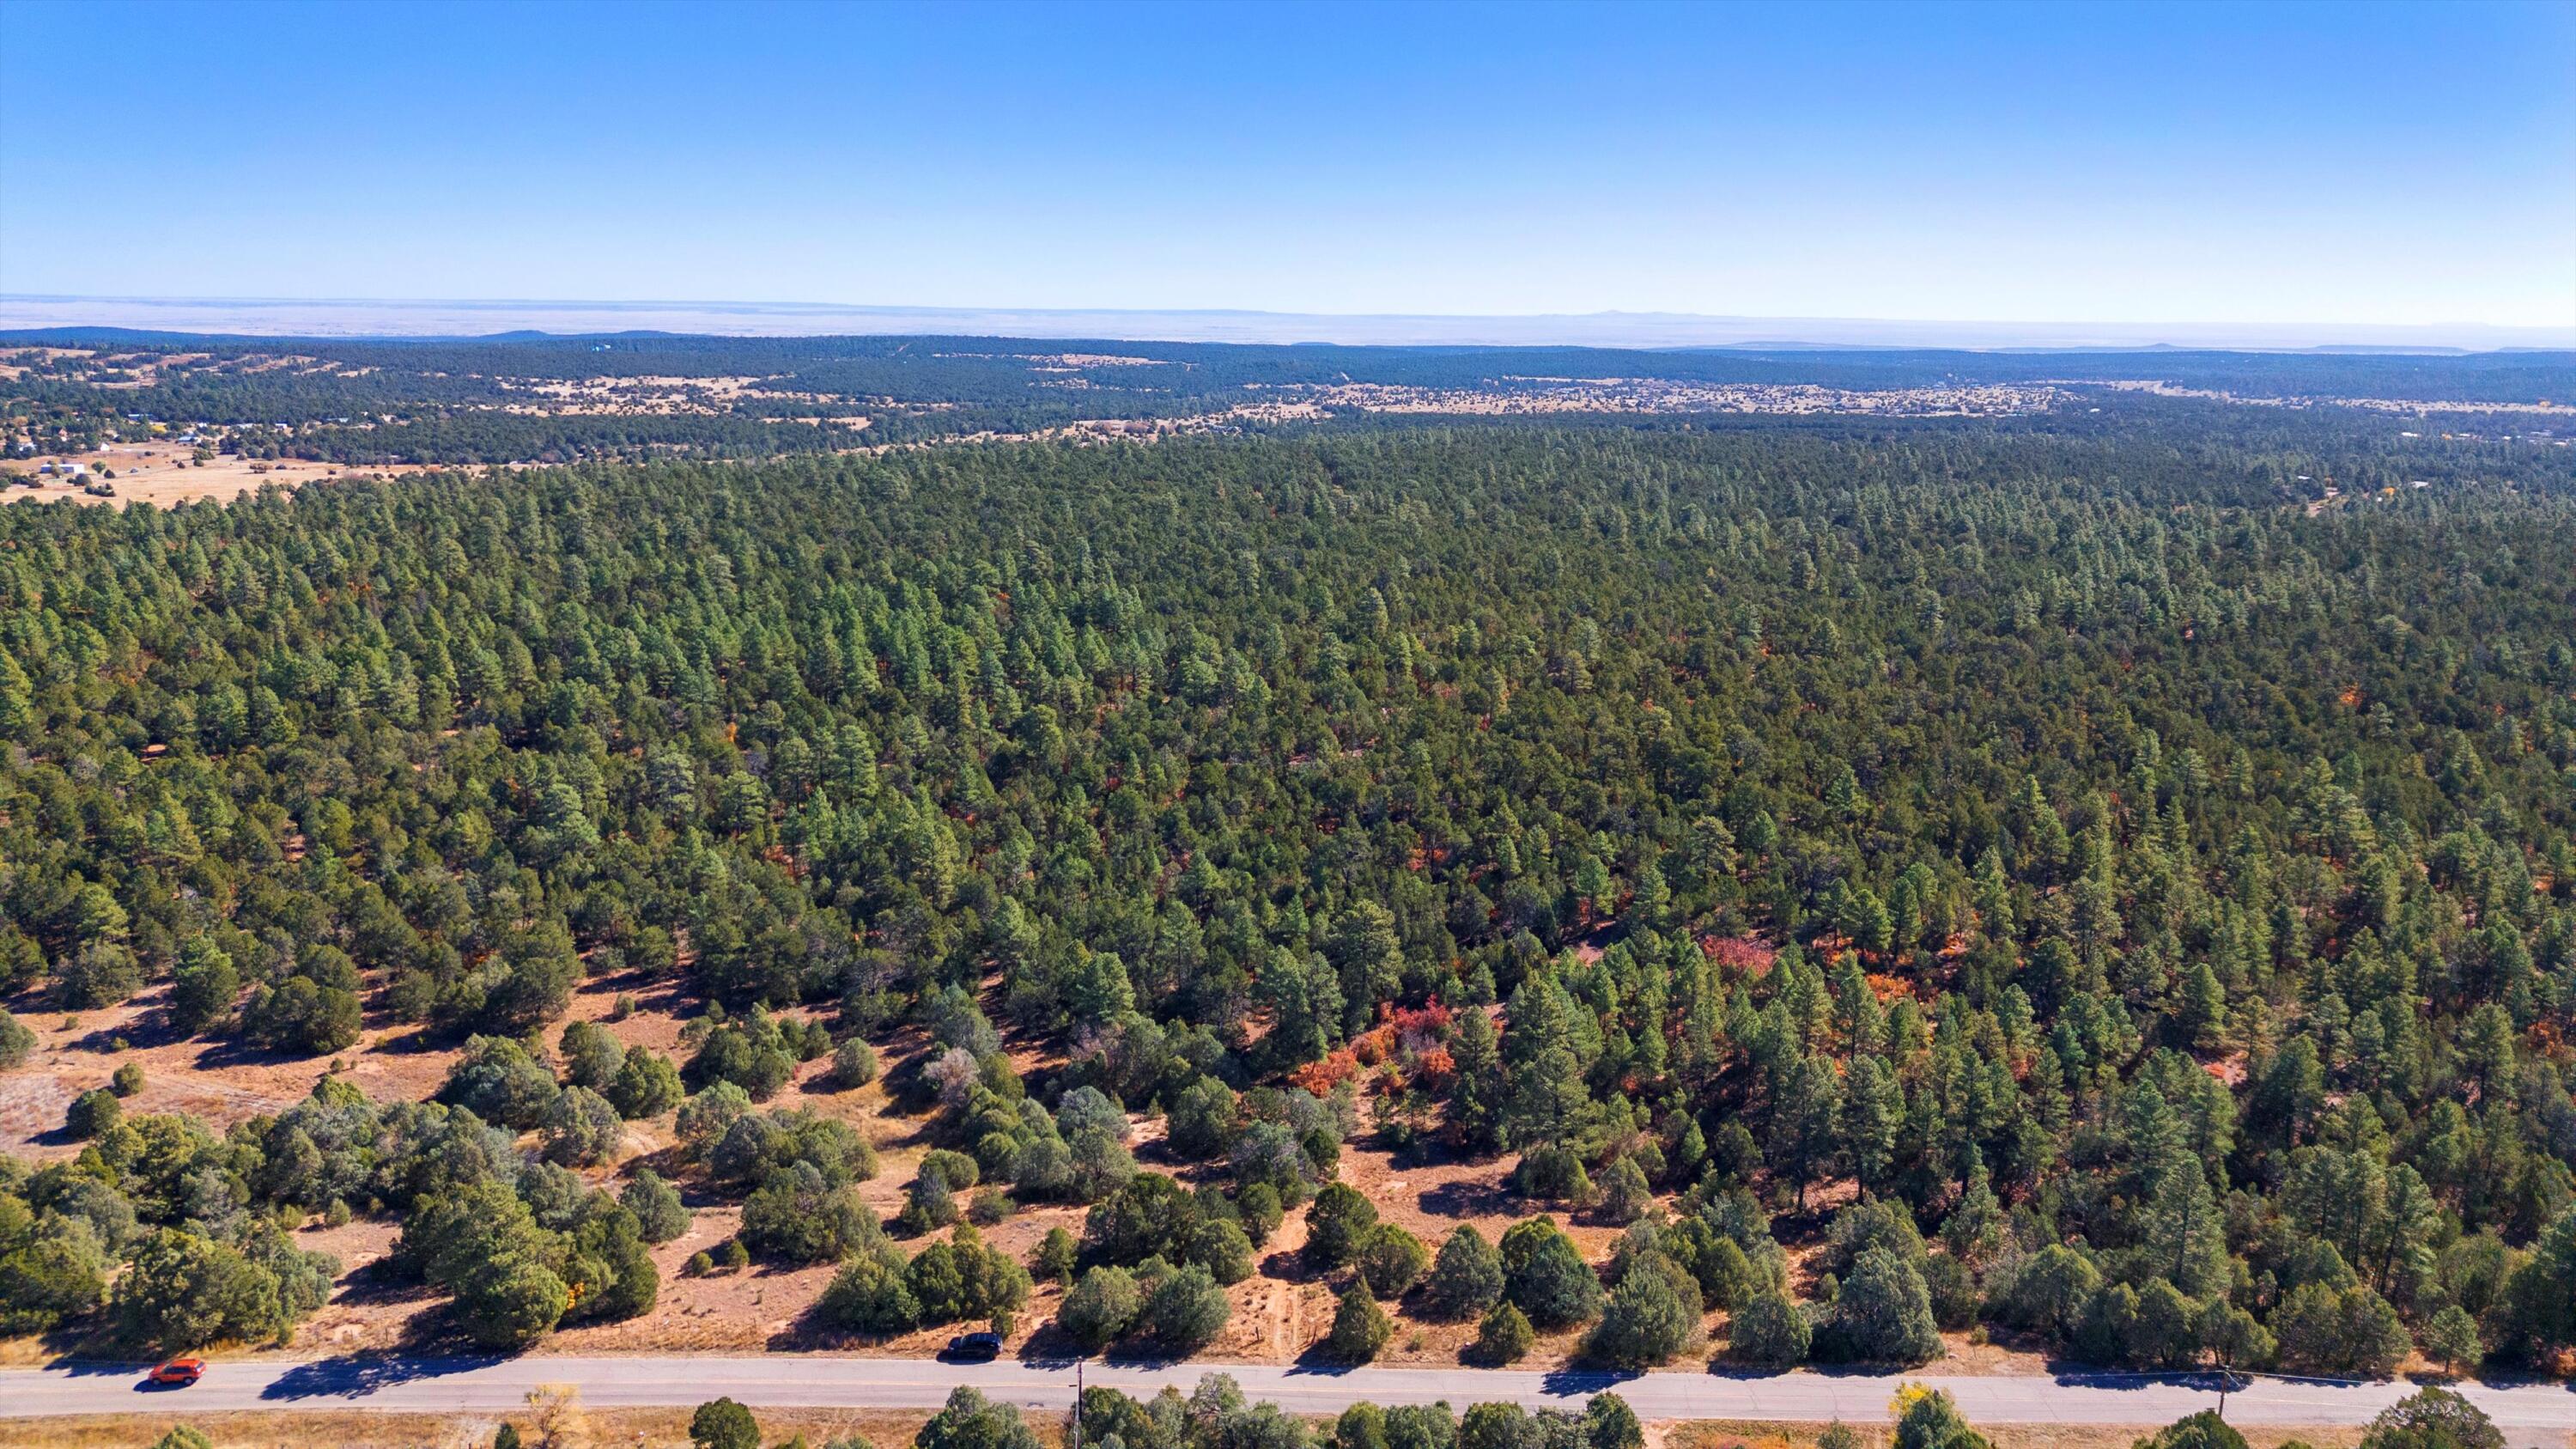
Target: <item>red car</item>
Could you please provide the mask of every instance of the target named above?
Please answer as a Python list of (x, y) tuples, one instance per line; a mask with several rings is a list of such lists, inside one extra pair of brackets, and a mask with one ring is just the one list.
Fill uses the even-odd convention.
[(198, 1382), (205, 1370), (204, 1360), (194, 1357), (179, 1357), (164, 1363), (150, 1372), (149, 1381), (156, 1384), (184, 1386)]

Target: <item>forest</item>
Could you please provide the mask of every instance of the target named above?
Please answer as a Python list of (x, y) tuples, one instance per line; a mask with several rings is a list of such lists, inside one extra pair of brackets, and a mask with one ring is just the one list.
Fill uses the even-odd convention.
[[(386, 1025), (463, 1049), (431, 1101), (378, 1101), (326, 1073), (307, 1102), (222, 1129), (84, 1093), (63, 1126), (78, 1154), (0, 1164), (0, 1331), (108, 1331), (161, 1347), (288, 1338), (338, 1272), (285, 1230), (322, 1214), (398, 1222), (395, 1270), (444, 1293), (487, 1347), (648, 1310), (688, 1198), (741, 1203), (743, 1258), (838, 1265), (814, 1317), (860, 1338), (961, 1321), (1013, 1331), (1039, 1283), (1062, 1288), (1053, 1329), (1085, 1347), (1204, 1345), (1286, 1216), (1339, 1300), (1319, 1354), (1367, 1360), (1405, 1318), (1474, 1323), (1480, 1362), (1574, 1329), (1589, 1360), (1925, 1363), (1969, 1333), (2096, 1365), (2236, 1365), (2379, 1377), (2409, 1362), (2566, 1368), (2576, 1331), (2576, 464), (2561, 450), (2466, 442), (2402, 455), (2341, 430), (2134, 410), (2074, 432), (1980, 425), (1655, 431), (1486, 427), (437, 473), (166, 510), (0, 509), (0, 994), (24, 1017), (146, 999), (166, 1031), (321, 1065)], [(857, 1201), (876, 1149), (778, 1089), (800, 1062), (859, 1084), (915, 1039), (900, 1088), (937, 1115), (899, 1220)], [(1340, 1177), (1360, 1142), (1436, 1160), (1507, 1163), (1515, 1227), (1425, 1242)], [(577, 982), (676, 983), (696, 1013), (667, 1055), (563, 1017)], [(1030, 1202), (1086, 1207), (1023, 1262), (981, 1232)], [(2291, 485), (2325, 473), (2391, 490), (2311, 511)], [(667, 1123), (665, 1170), (622, 1170), (622, 1131)], [(0, 1067), (25, 1067), (30, 1030), (0, 1015)], [(1570, 1222), (1617, 1229), (1606, 1255), (1578, 1246)], [(1169, 1414), (1128, 1445), (1192, 1442)]]

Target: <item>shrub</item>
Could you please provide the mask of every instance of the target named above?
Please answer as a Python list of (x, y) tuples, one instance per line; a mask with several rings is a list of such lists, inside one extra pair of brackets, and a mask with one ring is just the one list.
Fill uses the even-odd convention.
[(120, 1102), (111, 1090), (100, 1088), (83, 1092), (67, 1107), (64, 1131), (75, 1140), (93, 1140), (115, 1128), (121, 1122), (123, 1114)]
[(1431, 1259), (1428, 1251), (1419, 1239), (1397, 1224), (1381, 1222), (1372, 1229), (1355, 1258), (1359, 1276), (1379, 1298), (1400, 1298), (1423, 1274)]
[(2177, 1421), (2147, 1438), (2136, 1441), (2132, 1449), (2247, 1449), (2246, 1440), (2213, 1410), (2204, 1410)]
[(803, 1035), (792, 1044), (777, 1018), (757, 1009), (709, 1029), (684, 1071), (685, 1080), (702, 1088), (720, 1081), (740, 1086), (754, 1101), (766, 1101), (792, 1077)]
[(1425, 1294), (1429, 1307), (1442, 1317), (1457, 1320), (1478, 1316), (1492, 1307), (1504, 1294), (1504, 1275), (1501, 1257), (1473, 1225), (1461, 1225), (1452, 1232), (1439, 1251)]
[[(291, 1285), (235, 1248), (189, 1232), (164, 1229), (148, 1239), (114, 1289), (114, 1301), (130, 1340), (166, 1351), (197, 1348), (223, 1339), (256, 1341), (276, 1338), (313, 1307), (305, 1282)], [(309, 1278), (313, 1265), (293, 1264), (299, 1278)]]
[(1623, 1156), (1611, 1164), (1602, 1177), (1599, 1189), (1601, 1214), (1604, 1220), (1617, 1225), (1625, 1225), (1637, 1221), (1653, 1204), (1653, 1193), (1645, 1172), (1634, 1158)]
[(117, 1098), (129, 1098), (141, 1092), (146, 1084), (145, 1072), (140, 1064), (128, 1062), (117, 1067), (111, 1078), (111, 1089)]
[(33, 1033), (4, 1008), (0, 1008), (0, 1071), (10, 1070), (21, 1066), (33, 1052), (36, 1040)]
[(904, 1332), (917, 1324), (921, 1310), (906, 1281), (907, 1264), (890, 1245), (881, 1244), (846, 1260), (817, 1304), (817, 1312), (828, 1321), (854, 1331), (882, 1335)]
[(1146, 1330), (1160, 1343), (1180, 1353), (1195, 1350), (1214, 1340), (1229, 1320), (1231, 1309), (1225, 1293), (1205, 1267), (1192, 1263), (1164, 1275), (1149, 1295), (1141, 1317)]
[(1581, 1160), (1569, 1149), (1553, 1142), (1532, 1146), (1523, 1156), (1514, 1174), (1514, 1187), (1524, 1196), (1536, 1199), (1568, 1202), (1578, 1207), (1590, 1205), (1595, 1195), (1595, 1188)]
[(1478, 1360), (1496, 1365), (1516, 1362), (1527, 1354), (1535, 1341), (1535, 1330), (1527, 1316), (1513, 1303), (1500, 1302), (1487, 1312), (1480, 1323), (1479, 1333), (1472, 1350)]
[(1025, 1302), (1031, 1285), (1027, 1271), (1004, 1255), (985, 1246), (973, 1227), (960, 1227), (950, 1239), (929, 1244), (906, 1265), (904, 1280), (918, 1308), (921, 1323), (932, 1324), (1015, 1313)]
[(1634, 1412), (1617, 1393), (1604, 1390), (1587, 1402), (1582, 1419), (1584, 1449), (1643, 1449), (1644, 1439), (1643, 1428)]
[(1039, 1275), (1061, 1283), (1069, 1283), (1078, 1261), (1078, 1244), (1067, 1230), (1059, 1226), (1049, 1229), (1036, 1250), (1031, 1266)]
[(2474, 1371), (2483, 1362), (2484, 1348), (2476, 1320), (2456, 1303), (2447, 1305), (2426, 1324), (2422, 1336), (2422, 1347), (2427, 1357), (2441, 1363), (2447, 1372)]
[(558, 1040), (558, 1051), (564, 1062), (564, 1079), (569, 1084), (603, 1094), (610, 1092), (623, 1065), (626, 1052), (624, 1046), (601, 1025), (587, 1021), (574, 1021), (565, 1026)]
[(1324, 1342), (1325, 1350), (1333, 1357), (1347, 1363), (1364, 1363), (1373, 1359), (1391, 1336), (1392, 1325), (1372, 1294), (1364, 1279), (1355, 1279), (1340, 1297), (1331, 1327)]
[(750, 1410), (727, 1396), (698, 1406), (691, 1419), (689, 1433), (693, 1449), (760, 1449), (758, 1425)]
[(854, 1089), (874, 1081), (880, 1073), (880, 1063), (877, 1053), (865, 1040), (854, 1037), (840, 1043), (834, 1052), (831, 1071), (833, 1083), (844, 1090)]
[(1777, 1289), (1758, 1291), (1731, 1313), (1728, 1344), (1732, 1353), (1744, 1362), (1771, 1367), (1788, 1367), (1804, 1362), (1810, 1350), (1812, 1333), (1806, 1314)]
[(543, 1154), (546, 1160), (567, 1166), (589, 1166), (611, 1158), (623, 1140), (623, 1118), (608, 1100), (586, 1086), (575, 1086), (565, 1089), (548, 1110), (543, 1133)]
[(685, 1092), (679, 1071), (669, 1058), (639, 1047), (624, 1054), (615, 1077), (605, 1094), (628, 1121), (654, 1118), (680, 1104)]
[(1308, 1210), (1308, 1237), (1304, 1252), (1307, 1261), (1328, 1271), (1349, 1264), (1378, 1222), (1375, 1207), (1365, 1196), (1346, 1184), (1330, 1183), (1318, 1192)]
[(451, 1067), (438, 1099), (466, 1108), (485, 1121), (518, 1131), (539, 1127), (561, 1093), (552, 1074), (530, 1057), (520, 1043), (507, 1037), (470, 1036), (458, 1061)]
[[(0, 1256), (0, 1335), (39, 1334), (97, 1307), (106, 1295), (110, 1258), (85, 1219), (48, 1218), (31, 1232), (22, 1207), (15, 1213), (17, 1232), (0, 1220), (0, 1247), (15, 1239), (20, 1245)], [(0, 1199), (0, 1205), (14, 1204), (16, 1199)]]
[(1915, 1269), (1887, 1248), (1873, 1247), (1860, 1253), (1835, 1299), (1827, 1325), (1834, 1358), (1913, 1365), (1939, 1357), (1944, 1352), (1925, 1286)]
[(1927, 1257), (1923, 1275), (1935, 1322), (1941, 1329), (1954, 1331), (1967, 1329), (1975, 1321), (1979, 1300), (1974, 1276), (1962, 1261), (1945, 1253)]
[(1200, 1217), (1199, 1207), (1192, 1195), (1172, 1178), (1147, 1172), (1133, 1178), (1090, 1210), (1086, 1217), (1083, 1237), (1086, 1254), (1100, 1261), (1134, 1266), (1153, 1256), (1176, 1262), (1190, 1256)]
[(1988, 1295), (1987, 1314), (2009, 1328), (2042, 1334), (2061, 1343), (2071, 1343), (2089, 1302), (2101, 1285), (2101, 1274), (2088, 1259), (2067, 1246), (2051, 1243), (2030, 1256)]
[(54, 991), (56, 1002), (69, 1012), (113, 1005), (134, 994), (142, 984), (142, 966), (132, 949), (120, 943), (94, 939), (76, 951), (56, 961)]
[(1204, 1160), (1225, 1151), (1234, 1139), (1239, 1104), (1237, 1094), (1223, 1082), (1202, 1075), (1175, 1095), (1167, 1111), (1166, 1138), (1172, 1152), (1187, 1160)]
[(1968, 1426), (1946, 1393), (1909, 1384), (1898, 1390), (1899, 1412), (1893, 1440), (1894, 1449), (1988, 1449), (1988, 1441)]
[(684, 1276), (693, 1277), (704, 1277), (715, 1271), (715, 1263), (708, 1252), (702, 1250), (692, 1254), (684, 1266)]
[(2275, 1311), (2269, 1326), (2276, 1339), (2281, 1362), (2298, 1371), (2386, 1378), (2412, 1347), (2402, 1325), (2386, 1302), (2367, 1286), (2357, 1284), (2339, 1292), (2318, 1281), (2296, 1287)]
[(1505, 1233), (1499, 1249), (1504, 1271), (1506, 1296), (1539, 1327), (1557, 1328), (1587, 1321), (1599, 1313), (1603, 1295), (1600, 1282), (1574, 1245), (1553, 1220), (1543, 1216), (1518, 1223)]
[(1237, 1222), (1230, 1218), (1207, 1218), (1201, 1222), (1193, 1236), (1189, 1252), (1190, 1259), (1206, 1267), (1219, 1284), (1231, 1285), (1252, 1276), (1254, 1268), (1252, 1245)]
[(802, 1161), (772, 1170), (744, 1204), (737, 1246), (760, 1256), (790, 1263), (830, 1262), (881, 1239), (884, 1231), (874, 1213), (848, 1185), (834, 1182), (812, 1162)]
[(214, 1449), (213, 1441), (203, 1432), (189, 1425), (183, 1424), (172, 1427), (161, 1439), (154, 1442), (153, 1449)]
[(246, 1038), (272, 1051), (318, 1056), (339, 1051), (355, 1043), (362, 1033), (362, 1013), (357, 993), (349, 987), (326, 985), (310, 976), (297, 975), (274, 987), (264, 985), (255, 989), (239, 1013)]
[(640, 1169), (622, 1191), (620, 1201), (636, 1218), (641, 1236), (646, 1243), (659, 1244), (674, 1240), (688, 1231), (693, 1216), (674, 1187), (650, 1169)]
[(1619, 1367), (1643, 1368), (1661, 1365), (1686, 1345), (1698, 1326), (1695, 1305), (1686, 1305), (1669, 1274), (1648, 1266), (1625, 1274), (1609, 1298), (1603, 1315), (1590, 1338), (1590, 1350), (1595, 1357)]
[(1249, 1241), (1256, 1246), (1265, 1242), (1283, 1221), (1284, 1213), (1276, 1188), (1265, 1182), (1255, 1182), (1242, 1187), (1236, 1195), (1235, 1202), (1238, 1218)]
[(1090, 1351), (1099, 1351), (1128, 1331), (1143, 1313), (1144, 1295), (1131, 1272), (1116, 1266), (1097, 1266), (1089, 1269), (1065, 1296), (1056, 1316), (1059, 1328)]
[(989, 1402), (975, 1389), (961, 1386), (953, 1390), (942, 1410), (925, 1424), (915, 1439), (915, 1449), (1038, 1449), (1038, 1441), (1014, 1406)]
[(2487, 1415), (2459, 1394), (2439, 1388), (2426, 1388), (2388, 1408), (2374, 1419), (2362, 1439), (2361, 1449), (2504, 1449), (2506, 1440)]

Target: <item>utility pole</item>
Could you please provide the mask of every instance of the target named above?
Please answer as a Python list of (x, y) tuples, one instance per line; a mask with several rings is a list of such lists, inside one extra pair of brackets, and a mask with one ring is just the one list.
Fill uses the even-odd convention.
[(1076, 1362), (1077, 1378), (1075, 1403), (1073, 1409), (1072, 1426), (1073, 1449), (1083, 1449), (1082, 1420), (1083, 1374), (1084, 1358), (1078, 1356)]

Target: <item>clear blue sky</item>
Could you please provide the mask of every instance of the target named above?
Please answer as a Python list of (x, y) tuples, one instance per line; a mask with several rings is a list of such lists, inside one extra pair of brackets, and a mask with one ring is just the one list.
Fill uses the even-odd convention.
[(1493, 313), (1659, 310), (1758, 315), (2020, 320), (2576, 324), (2576, 4), (1309, 8), (74, 4), (0, 0), (0, 292), (195, 296), (801, 300), (872, 304)]

